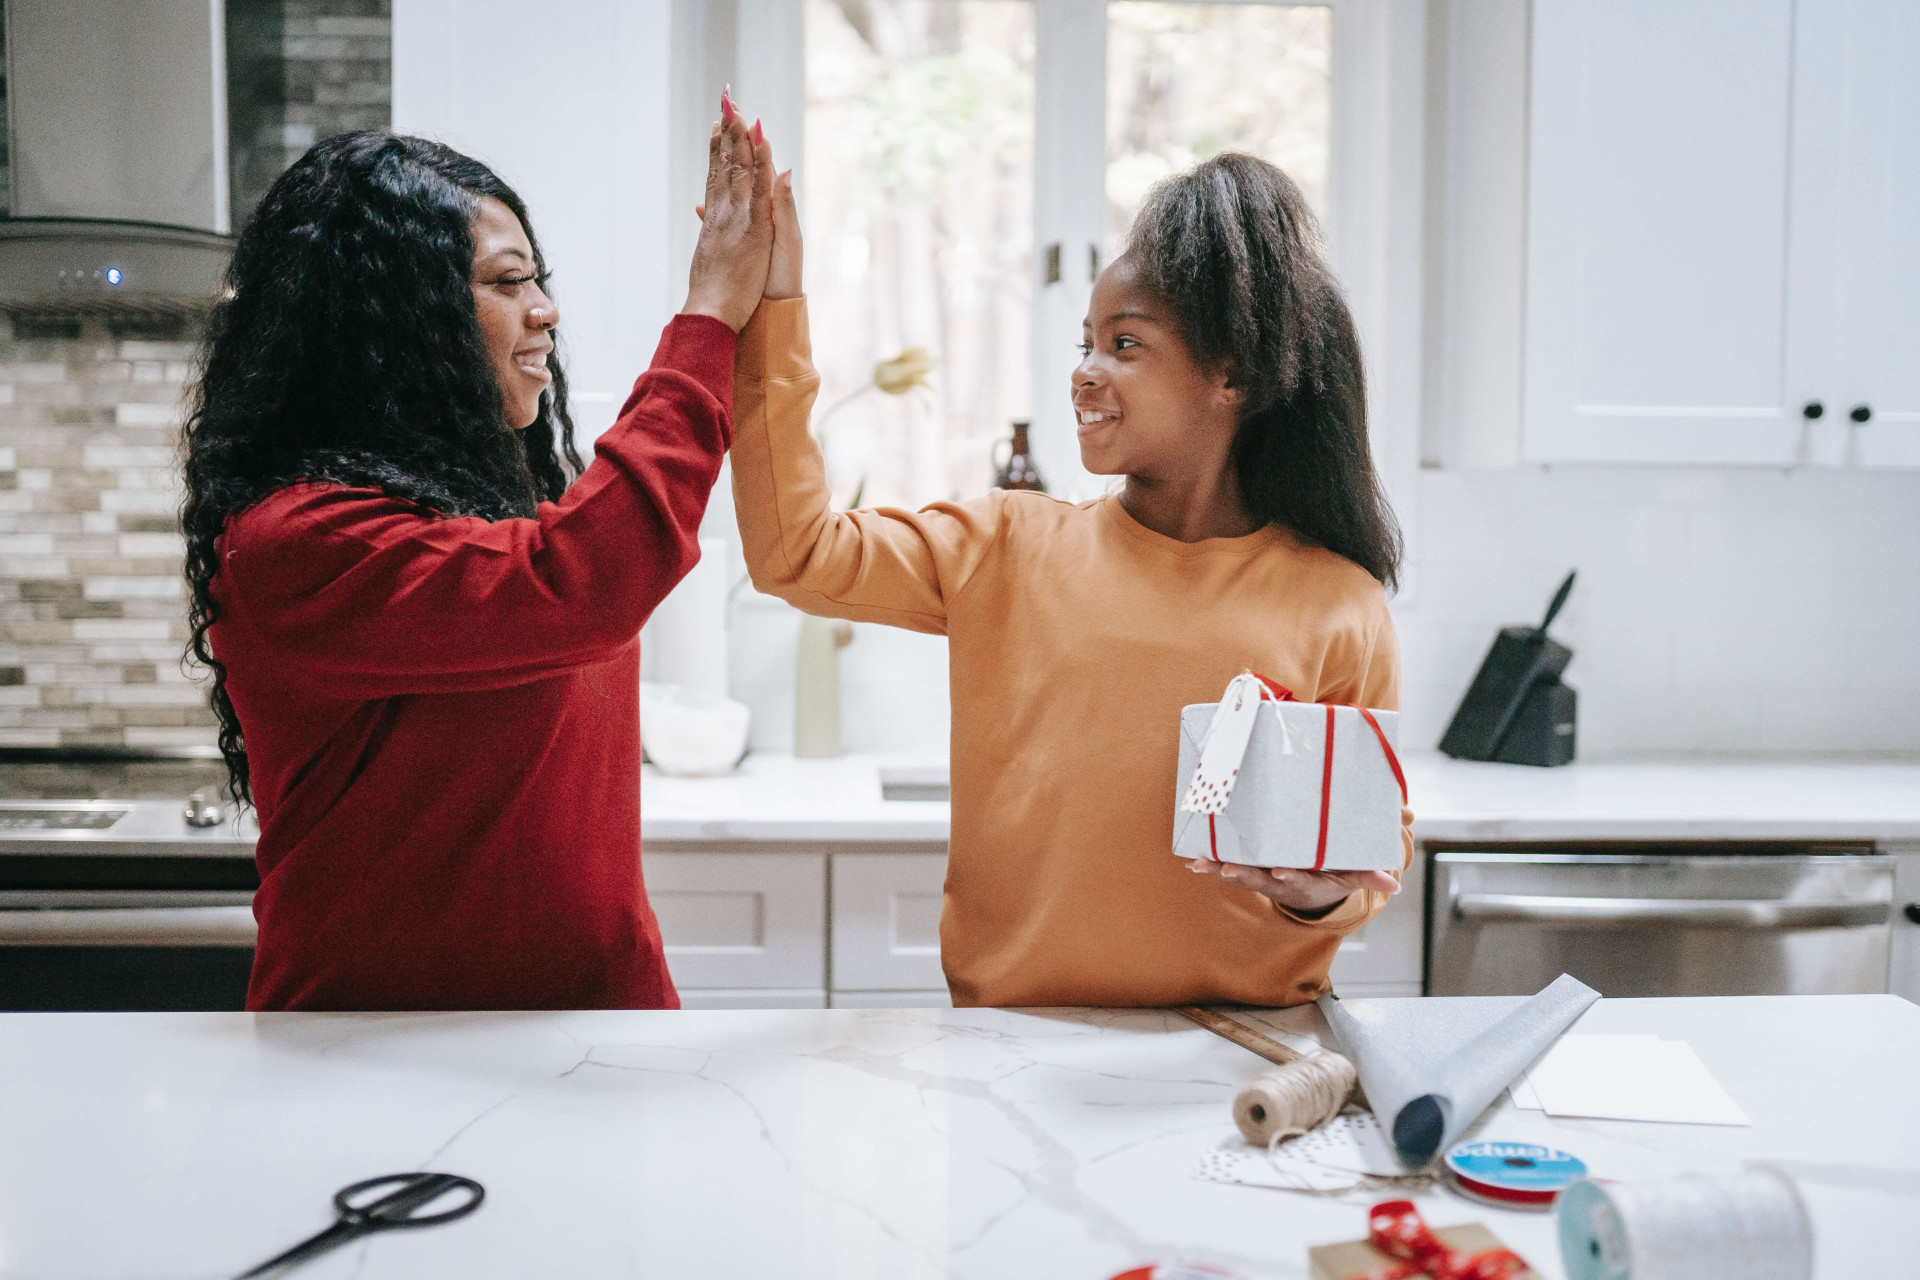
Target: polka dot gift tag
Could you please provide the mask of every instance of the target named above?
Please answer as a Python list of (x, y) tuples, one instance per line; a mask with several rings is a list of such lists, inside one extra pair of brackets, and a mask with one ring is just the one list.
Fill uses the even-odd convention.
[(1258, 678), (1250, 673), (1235, 677), (1224, 691), (1208, 728), (1198, 764), (1181, 805), (1182, 811), (1216, 815), (1224, 811), (1232, 794), (1262, 700), (1263, 688)]

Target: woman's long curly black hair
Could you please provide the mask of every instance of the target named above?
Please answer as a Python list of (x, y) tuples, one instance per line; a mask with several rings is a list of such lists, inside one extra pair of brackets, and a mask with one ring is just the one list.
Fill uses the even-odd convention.
[(1242, 502), (1262, 525), (1276, 523), (1356, 563), (1389, 588), (1396, 586), (1402, 551), (1401, 532), (1376, 475), (1368, 443), (1364, 370), (1357, 333), (1338, 284), (1323, 258), (1317, 222), (1297, 186), (1277, 167), (1249, 155), (1225, 152), (1155, 186), (1133, 223), (1125, 256), (1138, 282), (1168, 304), (1192, 353), (1202, 364), (1227, 367), (1230, 380), (1246, 394), (1232, 457)]
[(190, 657), (212, 671), (211, 701), (233, 797), (251, 803), (245, 741), (207, 633), (220, 614), (211, 587), (218, 565), (215, 546), (228, 518), (289, 483), (308, 479), (371, 488), (419, 505), (425, 514), (495, 519), (532, 516), (539, 501), (558, 499), (581, 470), (559, 356), (548, 359), (553, 381), (536, 421), (522, 432), (511, 429), (480, 330), (471, 285), (474, 252), (470, 224), (484, 197), (499, 199), (521, 220), (542, 276), (546, 271), (523, 201), (487, 166), (436, 142), (366, 130), (320, 141), (275, 182), (239, 235), (223, 295), (210, 317), (183, 435)]

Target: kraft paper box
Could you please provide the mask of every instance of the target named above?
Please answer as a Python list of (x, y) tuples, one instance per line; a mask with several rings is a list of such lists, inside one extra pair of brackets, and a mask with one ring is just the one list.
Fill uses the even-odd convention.
[[(1216, 719), (1217, 709), (1236, 696), (1249, 696), (1242, 676), (1230, 687), (1222, 704), (1191, 704), (1182, 711), (1173, 849), (1174, 855), (1258, 866), (1332, 870), (1402, 870), (1405, 857), (1402, 830), (1403, 783), (1397, 760), (1398, 713), (1273, 699), (1257, 693), (1251, 730)], [(1237, 740), (1236, 731), (1247, 736), (1237, 771), (1192, 785), (1211, 732)], [(1224, 748), (1225, 766), (1208, 760), (1213, 772), (1232, 767), (1233, 743)], [(1197, 800), (1219, 810), (1213, 814), (1189, 807)]]
[[(1379, 1251), (1365, 1240), (1309, 1248), (1310, 1280), (1360, 1280), (1365, 1277), (1372, 1277), (1399, 1265), (1393, 1258)], [(1484, 1225), (1473, 1223), (1434, 1229), (1434, 1234), (1453, 1251), (1463, 1257), (1505, 1247)], [(1536, 1271), (1529, 1269), (1515, 1273), (1514, 1280), (1542, 1280)]]

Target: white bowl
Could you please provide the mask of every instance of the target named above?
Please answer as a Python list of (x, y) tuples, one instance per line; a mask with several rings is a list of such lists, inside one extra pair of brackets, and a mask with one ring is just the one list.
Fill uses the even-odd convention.
[(745, 752), (749, 723), (749, 707), (721, 695), (669, 685), (642, 682), (640, 720), (642, 746), (649, 760), (664, 773), (677, 776), (718, 776), (730, 772)]

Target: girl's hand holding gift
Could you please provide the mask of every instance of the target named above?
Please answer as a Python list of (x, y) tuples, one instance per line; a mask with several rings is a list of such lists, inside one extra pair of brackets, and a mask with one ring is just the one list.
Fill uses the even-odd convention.
[(1399, 890), (1399, 880), (1383, 871), (1327, 872), (1285, 868), (1266, 868), (1230, 863), (1218, 863), (1196, 858), (1188, 861), (1188, 868), (1196, 873), (1214, 875), (1224, 881), (1261, 894), (1293, 912), (1308, 916), (1329, 913), (1354, 891), (1371, 890), (1391, 895)]

